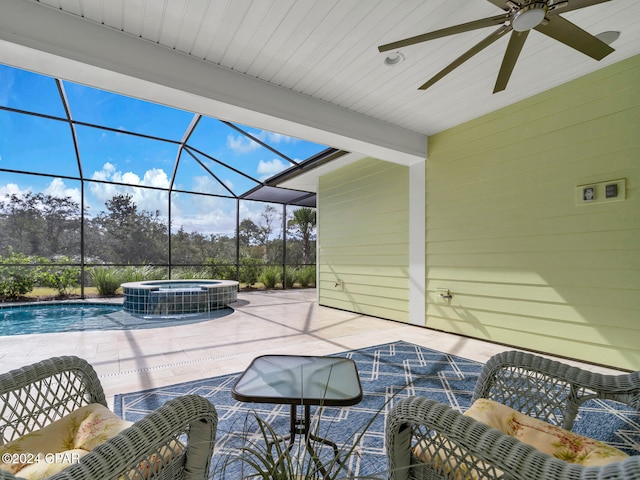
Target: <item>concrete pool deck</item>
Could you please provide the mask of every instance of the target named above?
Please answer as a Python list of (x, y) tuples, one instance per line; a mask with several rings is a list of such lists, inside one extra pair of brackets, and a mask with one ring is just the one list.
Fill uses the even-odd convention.
[[(235, 311), (228, 316), (195, 324), (140, 330), (75, 332), (10, 336), (0, 336), (0, 373), (54, 356), (75, 355), (84, 358), (94, 366), (101, 380), (111, 408), (114, 395), (241, 371), (257, 356), (267, 354), (291, 354), (324, 355), (398, 340), (402, 340), (479, 361), (484, 362), (493, 354), (512, 348), (355, 313), (318, 306), (316, 289), (277, 291), (239, 292), (237, 302), (230, 305)], [(618, 373), (613, 370), (577, 362), (568, 362), (593, 371)], [(122, 298), (110, 300), (122, 303)]]

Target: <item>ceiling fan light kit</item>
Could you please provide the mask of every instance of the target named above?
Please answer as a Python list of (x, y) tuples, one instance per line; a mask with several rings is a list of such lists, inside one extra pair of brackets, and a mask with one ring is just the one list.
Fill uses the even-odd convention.
[[(508, 33), (511, 35), (498, 75), (493, 93), (499, 92), (505, 89), (530, 31), (535, 30), (596, 60), (600, 60), (615, 50), (608, 45), (612, 40), (608, 37), (594, 36), (567, 20), (559, 14), (611, 1), (611, 0), (487, 0), (503, 10), (504, 14), (449, 27), (379, 46), (379, 51), (384, 52), (456, 34), (497, 25), (498, 29), (460, 56), (418, 88), (424, 90), (428, 88), (468, 60)], [(397, 53), (403, 56), (400, 60), (390, 54), (385, 60), (385, 65), (394, 65), (404, 60), (404, 55)]]
[(528, 31), (539, 25), (544, 19), (548, 9), (547, 4), (543, 2), (533, 3), (523, 6), (514, 13), (511, 21), (511, 25), (514, 31), (521, 32)]

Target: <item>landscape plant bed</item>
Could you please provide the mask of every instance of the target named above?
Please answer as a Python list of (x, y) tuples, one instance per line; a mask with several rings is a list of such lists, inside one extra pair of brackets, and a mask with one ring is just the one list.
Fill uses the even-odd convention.
[[(76, 300), (102, 298), (124, 298), (121, 290), (114, 295), (100, 295), (95, 287), (86, 287), (84, 298), (80, 295), (79, 291), (63, 296), (58, 295), (54, 289), (39, 287), (26, 294), (13, 299), (6, 299), (0, 300), (1, 303), (16, 303), (39, 302), (59, 300)], [(282, 290), (282, 284), (270, 289), (265, 287), (263, 284), (258, 283), (251, 286), (240, 284), (240, 291), (257, 291)], [(287, 289), (315, 289), (315, 286), (302, 287), (297, 284)]]

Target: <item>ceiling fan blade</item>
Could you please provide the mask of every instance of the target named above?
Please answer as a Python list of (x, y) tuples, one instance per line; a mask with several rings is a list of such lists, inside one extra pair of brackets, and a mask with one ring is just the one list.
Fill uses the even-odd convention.
[(507, 0), (488, 0), (489, 2), (502, 9), (506, 11), (510, 11), (510, 7), (507, 4)]
[(495, 31), (473, 47), (463, 54), (442, 70), (424, 84), (418, 88), (421, 90), (425, 90), (459, 66), (500, 38), (510, 31), (511, 31), (511, 26), (504, 25)]
[(443, 37), (465, 32), (487, 27), (499, 25), (509, 19), (509, 15), (502, 14), (502, 15), (487, 18), (469, 22), (423, 34), (387, 44), (379, 46), (378, 49), (381, 52), (392, 50)]
[(529, 31), (519, 32), (513, 31), (508, 44), (500, 69), (493, 93), (496, 93), (505, 89), (512, 73), (523, 46), (528, 36)]
[(597, 60), (600, 60), (614, 51), (614, 49), (594, 36), (583, 30), (579, 27), (560, 16), (554, 16), (543, 23), (535, 27), (536, 30)]
[(550, 6), (549, 14), (558, 14), (587, 7), (594, 5), (611, 1), (612, 0), (567, 0), (569, 1), (564, 1), (556, 2), (552, 9)]

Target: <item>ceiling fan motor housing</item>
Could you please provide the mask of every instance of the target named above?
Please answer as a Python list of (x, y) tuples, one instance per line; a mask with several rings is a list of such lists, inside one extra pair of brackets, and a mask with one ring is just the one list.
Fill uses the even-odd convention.
[(520, 32), (528, 31), (539, 25), (544, 19), (547, 13), (548, 7), (546, 2), (533, 2), (523, 6), (514, 13), (511, 20), (511, 25), (514, 30)]

